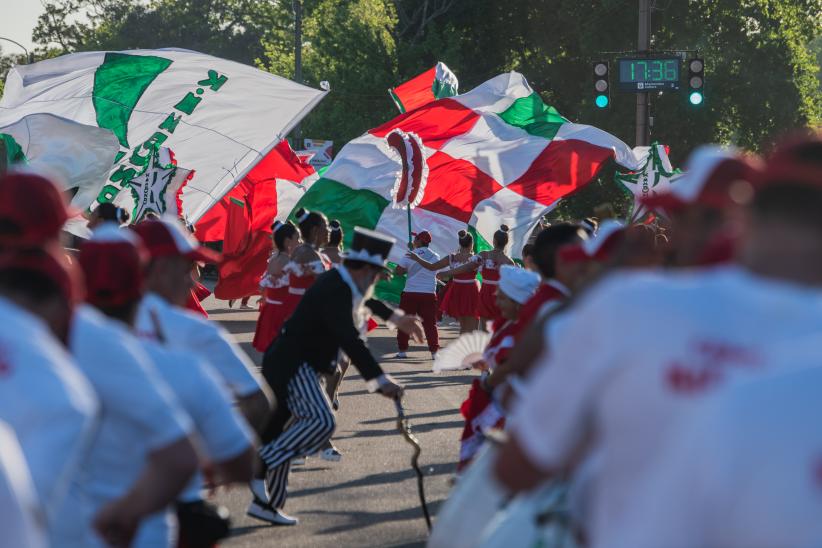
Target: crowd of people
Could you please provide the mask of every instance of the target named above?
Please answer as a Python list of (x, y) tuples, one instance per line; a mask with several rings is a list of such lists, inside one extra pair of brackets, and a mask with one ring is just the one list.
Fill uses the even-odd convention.
[[(466, 422), (457, 484), (440, 513), (428, 546), (485, 547), (538, 545), (550, 538), (559, 545), (645, 548), (818, 546), (822, 538), (822, 435), (814, 425), (822, 390), (822, 371), (817, 364), (822, 306), (822, 138), (819, 134), (784, 141), (763, 159), (716, 147), (700, 147), (689, 160), (686, 175), (666, 194), (647, 196), (646, 205), (664, 216), (649, 224), (625, 227), (606, 220), (595, 229), (581, 224), (554, 225), (541, 231), (531, 249), (534, 264), (543, 276), (541, 291), (551, 279), (565, 290), (555, 299), (543, 301), (530, 316), (528, 302), (519, 309), (519, 320), (529, 318), (505, 355), (496, 354), (497, 335), (477, 367), (484, 371), (463, 407)], [(509, 297), (503, 270), (497, 300)]]
[[(261, 499), (253, 501), (248, 514), (275, 524), (297, 523), (281, 512), (290, 460), (314, 452), (329, 443), (335, 421), (319, 376), (332, 375), (342, 348), (378, 393), (398, 399), (403, 389), (382, 371), (360, 337), (367, 324), (364, 307), (419, 339), (423, 330), (416, 319), (369, 297), (394, 241), (375, 233), (357, 231), (353, 245), (332, 272), (313, 246), (327, 243), (327, 224), (322, 214), (305, 213), (302, 242), (293, 226), (275, 231), (275, 242), (284, 255), (292, 253), (295, 261), (272, 261), (266, 304), (289, 305), (294, 313), (274, 337), (261, 373), (226, 331), (191, 308), (197, 265), (219, 260), (217, 253), (199, 245), (176, 219), (149, 218), (127, 228), (118, 208), (104, 206), (91, 220), (92, 236), (73, 251), (61, 244), (61, 228), (72, 214), (61, 189), (49, 179), (26, 172), (0, 176), (0, 314), (5, 324), (0, 336), (0, 523), (4, 545), (19, 547), (159, 546), (209, 547), (229, 533), (226, 514), (205, 499), (209, 488), (247, 482)], [(284, 272), (292, 279), (287, 292), (277, 291), (276, 278)]]
[[(334, 462), (343, 456), (333, 444), (340, 383), (352, 363), (372, 391), (399, 400), (404, 390), (380, 365), (365, 342), (378, 321), (397, 328), (398, 359), (406, 358), (411, 339), (427, 345), (433, 359), (440, 351), (439, 314), (457, 318), (461, 336), (487, 330), (487, 342), (460, 411), (464, 417), (455, 487), (439, 514), (429, 544), (434, 547), (534, 545), (550, 531), (568, 533), (570, 545), (642, 548), (817, 546), (822, 537), (822, 436), (816, 426), (822, 371), (815, 363), (822, 307), (822, 139), (818, 134), (785, 141), (762, 159), (723, 147), (701, 147), (689, 159), (686, 173), (666, 194), (649, 194), (644, 205), (657, 214), (635, 226), (600, 217), (540, 226), (515, 262), (509, 255), (509, 228), (503, 224), (493, 236), (493, 249), (477, 252), (470, 232), (454, 234), (454, 252), (442, 257), (431, 249), (432, 234), (420, 230), (392, 273), (388, 262), (395, 240), (357, 226), (344, 250), (342, 225), (317, 211), (297, 210), (295, 220), (272, 225), (273, 252), (261, 280), (260, 313), (252, 345), (264, 355), (258, 369), (226, 331), (198, 310), (196, 266), (219, 260), (217, 253), (199, 245), (176, 219), (150, 218), (126, 227), (126, 213), (110, 205), (99, 208), (89, 224), (93, 235), (73, 251), (61, 245), (61, 228), (72, 214), (53, 181), (30, 173), (9, 173), (0, 178), (0, 399), (0, 527), (9, 546), (210, 546), (228, 532), (224, 514), (207, 500), (206, 491), (222, 485), (249, 484), (251, 501), (247, 515), (271, 524), (292, 526), (299, 521), (285, 512), (290, 467), (312, 454)], [(375, 283), (392, 275), (407, 276), (398, 309), (374, 298)]]

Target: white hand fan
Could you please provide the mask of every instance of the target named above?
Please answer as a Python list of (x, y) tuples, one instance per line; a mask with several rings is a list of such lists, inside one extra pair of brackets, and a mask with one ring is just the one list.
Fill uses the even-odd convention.
[(438, 351), (433, 366), (433, 372), (462, 370), (471, 368), (473, 363), (482, 359), (483, 353), (491, 338), (491, 334), (480, 331), (474, 331), (460, 336), (445, 348)]

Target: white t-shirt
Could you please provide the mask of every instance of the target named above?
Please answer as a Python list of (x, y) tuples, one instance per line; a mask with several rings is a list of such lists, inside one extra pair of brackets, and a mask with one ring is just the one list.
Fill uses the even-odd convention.
[[(237, 456), (253, 444), (254, 437), (244, 418), (234, 409), (231, 397), (222, 380), (210, 365), (187, 352), (165, 348), (152, 341), (145, 341), (145, 349), (155, 365), (159, 374), (173, 391), (184, 409), (192, 419), (206, 458), (213, 462), (221, 462)], [(202, 480), (198, 473), (181, 495), (181, 500), (199, 500)]]
[(68, 489), (70, 479), (76, 472), (89, 447), (96, 423), (99, 406), (98, 400), (91, 386), (72, 359), (39, 319), (5, 299), (0, 298), (0, 317), (3, 323), (0, 333), (0, 418), (14, 430), (26, 460), (37, 495), (43, 506), (50, 524), (62, 503)]
[[(93, 386), (101, 402), (101, 421), (91, 449), (74, 479), (65, 505), (55, 526), (59, 546), (103, 546), (102, 542), (91, 527), (93, 517), (103, 505), (124, 495), (143, 471), (150, 453), (187, 437), (193, 430), (191, 421), (168, 386), (162, 379), (137, 338), (128, 331), (125, 325), (107, 318), (90, 306), (84, 305), (76, 310), (71, 332), (70, 346), (79, 366)], [(164, 546), (168, 544), (169, 531), (162, 516), (142, 524), (135, 546)], [(72, 514), (82, 508), (83, 518), (78, 520)]]
[[(428, 270), (416, 262), (409, 258), (403, 257), (398, 264), (407, 271), (407, 277), (404, 292), (411, 293), (419, 293), (436, 294), (436, 271)], [(414, 253), (429, 263), (434, 263), (440, 260), (440, 256), (428, 247), (421, 247), (413, 250), (412, 253)]]
[(667, 444), (675, 437), (676, 422), (705, 397), (732, 378), (767, 369), (762, 350), (771, 342), (798, 335), (816, 333), (822, 320), (822, 293), (795, 286), (767, 281), (734, 267), (712, 271), (669, 274), (638, 273), (614, 274), (582, 296), (560, 324), (559, 337), (553, 337), (508, 425), (532, 461), (545, 470), (554, 470), (568, 463), (579, 445), (591, 438), (591, 451), (601, 451), (601, 465), (591, 487), (591, 522), (586, 525), (593, 546), (623, 546), (624, 532), (643, 525), (630, 520), (625, 501), (646, 485), (647, 473)]
[(822, 413), (822, 370), (819, 357), (819, 337), (802, 352), (788, 348), (774, 355), (777, 367), (808, 366), (796, 371), (781, 372), (738, 383), (722, 391), (699, 409), (682, 429), (655, 470), (653, 485), (631, 504), (645, 519), (645, 527), (634, 529), (632, 541), (635, 548), (689, 548), (697, 546), (732, 548), (822, 547), (822, 431), (818, 420)]
[(8, 425), (0, 420), (0, 531), (3, 546), (34, 548), (45, 548), (47, 544), (45, 516), (35, 491), (32, 479), (21, 448), (14, 433)]
[[(139, 336), (159, 341), (166, 347), (190, 352), (208, 362), (219, 374), (231, 392), (237, 397), (245, 397), (261, 390), (264, 382), (257, 368), (232, 339), (230, 334), (217, 324), (187, 310), (174, 306), (155, 294), (149, 292), (141, 302), (138, 313), (135, 328)], [(160, 334), (153, 318), (159, 323)]]

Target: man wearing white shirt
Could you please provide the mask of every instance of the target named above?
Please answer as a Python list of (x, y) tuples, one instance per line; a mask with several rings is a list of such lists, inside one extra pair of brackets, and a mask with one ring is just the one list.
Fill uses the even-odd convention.
[[(157, 373), (168, 385), (192, 419), (198, 438), (202, 442), (205, 462), (214, 473), (215, 484), (221, 485), (236, 482), (246, 482), (251, 479), (254, 455), (252, 431), (233, 407), (231, 397), (222, 380), (208, 364), (187, 352), (171, 350), (152, 341), (142, 340), (141, 345), (156, 367)], [(121, 230), (111, 222), (99, 227), (81, 249), (79, 260), (85, 274), (87, 289), (87, 300), (114, 321), (126, 328), (131, 328), (142, 293), (142, 275), (145, 253), (138, 238), (130, 231)], [(182, 496), (183, 500), (194, 500), (199, 498), (200, 481), (193, 481)]]
[[(439, 346), (438, 331), (436, 323), (437, 312), (436, 277), (437, 272), (425, 268), (421, 265), (407, 257), (403, 257), (394, 271), (397, 275), (407, 274), (406, 284), (401, 296), (400, 307), (406, 314), (419, 316), (421, 318), (429, 350), (434, 358)], [(436, 263), (441, 257), (429, 248), (432, 239), (428, 230), (414, 234), (412, 252), (428, 263)], [(397, 337), (399, 351), (395, 358), (406, 358), (410, 335), (398, 330)]]
[(98, 399), (88, 381), (55, 337), (69, 321), (75, 292), (69, 265), (62, 256), (42, 250), (32, 249), (27, 251), (5, 252), (0, 262), (0, 316), (3, 320), (3, 328), (0, 332), (0, 418), (14, 430), (23, 452), (39, 502), (42, 506), (50, 529), (68, 489), (70, 480), (78, 470), (91, 442), (99, 409)]
[(147, 249), (151, 259), (146, 271), (145, 284), (146, 293), (140, 305), (136, 320), (136, 331), (141, 336), (158, 341), (170, 348), (188, 351), (208, 362), (220, 375), (249, 424), (258, 432), (263, 428), (271, 410), (271, 392), (256, 367), (225, 330), (216, 324), (183, 308), (193, 282), (190, 274), (195, 262), (215, 262), (220, 257), (209, 249), (199, 246), (174, 220), (152, 220), (142, 222), (133, 227)]
[[(197, 458), (195, 449), (189, 436), (194, 431), (191, 420), (165, 382), (161, 379), (139, 341), (124, 328), (109, 320), (90, 306), (82, 305), (76, 311), (69, 344), (80, 368), (95, 388), (102, 405), (100, 425), (89, 453), (84, 460), (82, 469), (73, 480), (63, 509), (82, 508), (84, 516), (80, 520), (59, 516), (54, 540), (67, 547), (105, 546), (105, 542), (130, 540), (127, 534), (136, 532), (135, 547), (172, 546), (177, 534), (170, 506), (196, 470)], [(122, 532), (116, 531), (100, 539), (91, 528), (97, 514), (110, 512), (111, 508), (127, 512), (122, 518)]]
[[(653, 488), (649, 473), (678, 436), (677, 424), (731, 380), (765, 372), (770, 362), (764, 358), (770, 345), (796, 337), (817, 335), (822, 321), (822, 231), (817, 215), (822, 206), (822, 170), (771, 161), (748, 211), (750, 218), (741, 244), (738, 267), (669, 275), (623, 274), (611, 276), (581, 297), (569, 313), (560, 338), (550, 341), (550, 353), (544, 357), (511, 421), (512, 436), (496, 461), (494, 478), (508, 493), (524, 490), (569, 468), (573, 470), (582, 457), (597, 451), (602, 461), (592, 486), (591, 519), (587, 526), (592, 546), (632, 546), (631, 531), (645, 524), (645, 517), (632, 514), (631, 497)], [(819, 140), (808, 145), (807, 158), (822, 158)], [(664, 311), (664, 321), (660, 323), (659, 310)]]
[(773, 347), (769, 353), (774, 373), (736, 384), (720, 391), (697, 409), (678, 429), (678, 435), (656, 467), (648, 472), (653, 478), (648, 487), (629, 501), (633, 514), (644, 518), (644, 527), (633, 527), (627, 540), (634, 548), (688, 548), (696, 546), (742, 548), (822, 546), (822, 438), (818, 418), (822, 412), (822, 371), (819, 360), (819, 341), (816, 335), (809, 340)]
[(12, 428), (0, 420), (0, 531), (2, 531), (4, 545), (31, 548), (44, 548), (48, 545), (45, 518), (40, 502), (37, 497), (25, 458)]

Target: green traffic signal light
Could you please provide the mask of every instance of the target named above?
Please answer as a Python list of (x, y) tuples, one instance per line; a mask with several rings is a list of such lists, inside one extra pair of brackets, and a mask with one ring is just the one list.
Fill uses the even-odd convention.
[(609, 99), (607, 95), (597, 95), (596, 100), (595, 98), (595, 103), (598, 108), (605, 108), (607, 107), (609, 103)]
[(693, 91), (689, 96), (689, 100), (692, 105), (700, 105), (703, 101), (703, 97), (702, 93), (697, 91)]

